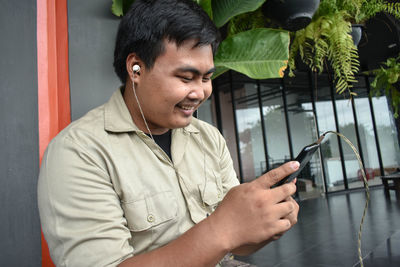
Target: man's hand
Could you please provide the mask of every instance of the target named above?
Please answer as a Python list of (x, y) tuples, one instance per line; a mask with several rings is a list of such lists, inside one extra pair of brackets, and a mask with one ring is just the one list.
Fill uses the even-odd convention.
[(251, 245), (264, 244), (269, 241), (277, 239), (297, 222), (297, 217), (299, 209), (298, 205), (291, 196), (296, 192), (295, 181), (275, 188), (270, 188), (282, 179), (299, 168), (298, 162), (289, 162), (279, 167), (270, 171), (251, 182), (232, 188), (225, 197), (217, 209), (208, 219), (213, 221), (213, 225), (215, 232), (228, 246), (231, 250), (246, 245)]
[[(291, 202), (292, 202), (295, 207), (295, 209), (284, 218), (287, 219), (290, 221), (291, 226), (292, 226), (297, 223), (297, 219), (299, 210), (299, 206), (297, 202), (291, 197), (289, 197), (284, 201)], [(277, 234), (272, 237), (272, 240), (278, 240), (286, 231)], [(296, 180), (293, 180), (292, 183), (296, 184)]]
[(190, 229), (181, 236), (168, 244), (152, 251), (129, 258), (120, 264), (120, 266), (215, 266), (220, 259), (228, 252), (247, 254), (253, 252), (286, 232), (297, 221), (298, 205), (290, 196), (295, 193), (296, 189), (294, 181), (272, 189), (270, 187), (299, 168), (297, 162), (290, 162), (265, 174), (250, 183), (240, 185), (231, 189), (214, 213)]

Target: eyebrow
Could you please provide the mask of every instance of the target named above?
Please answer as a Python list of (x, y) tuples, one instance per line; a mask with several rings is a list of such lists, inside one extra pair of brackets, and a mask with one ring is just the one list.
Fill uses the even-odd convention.
[(199, 76), (203, 75), (207, 75), (216, 71), (216, 69), (217, 68), (213, 67), (207, 71), (207, 72), (203, 74), (197, 69), (193, 67), (189, 66), (185, 67), (181, 67), (176, 70), (179, 72), (190, 72), (194, 74)]

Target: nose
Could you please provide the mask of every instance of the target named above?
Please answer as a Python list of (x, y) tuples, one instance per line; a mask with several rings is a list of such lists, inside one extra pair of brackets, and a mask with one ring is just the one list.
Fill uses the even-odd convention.
[(207, 93), (208, 89), (209, 86), (205, 84), (201, 84), (195, 83), (191, 88), (191, 90), (188, 95), (188, 98), (192, 100), (197, 100), (201, 101), (206, 97), (208, 97)]

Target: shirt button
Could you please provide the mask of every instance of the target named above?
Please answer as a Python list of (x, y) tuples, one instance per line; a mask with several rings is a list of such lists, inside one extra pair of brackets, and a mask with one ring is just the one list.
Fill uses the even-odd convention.
[(150, 214), (147, 216), (147, 221), (151, 223), (155, 221), (155, 219), (154, 215)]

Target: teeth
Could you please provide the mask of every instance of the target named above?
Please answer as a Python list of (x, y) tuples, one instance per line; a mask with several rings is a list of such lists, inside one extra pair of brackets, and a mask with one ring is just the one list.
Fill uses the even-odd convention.
[(195, 108), (192, 106), (178, 106), (181, 108), (185, 110), (192, 110)]

